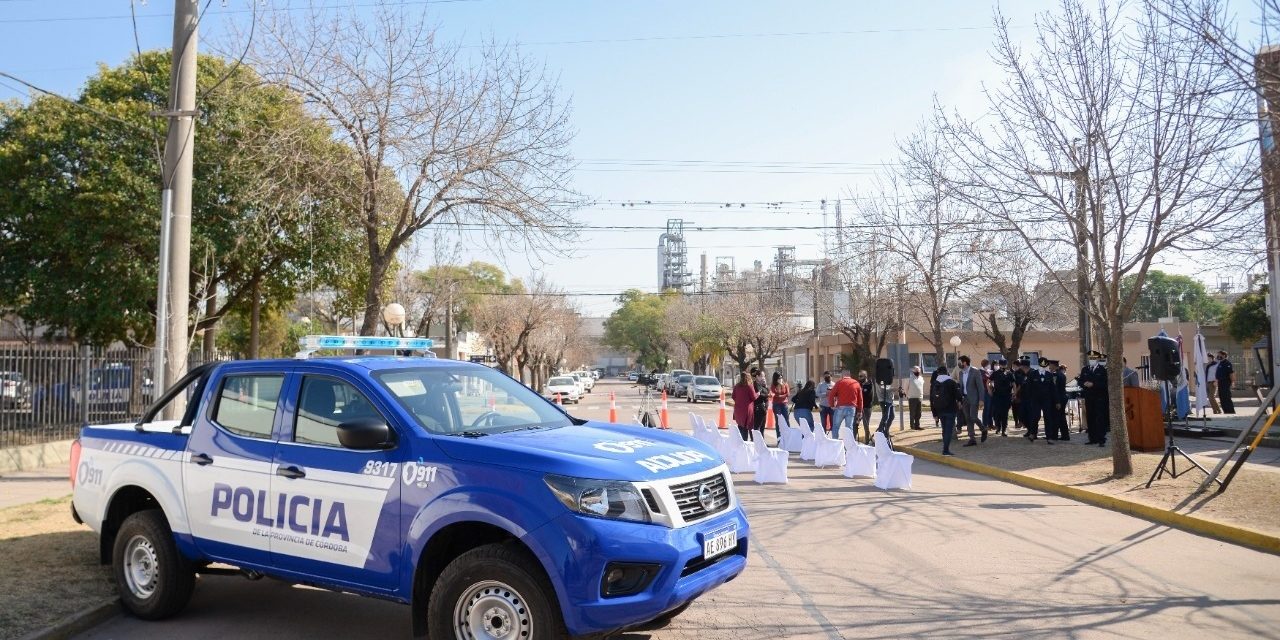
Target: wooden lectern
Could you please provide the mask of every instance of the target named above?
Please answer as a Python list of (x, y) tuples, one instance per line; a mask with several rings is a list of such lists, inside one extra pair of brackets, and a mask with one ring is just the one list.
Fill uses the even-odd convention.
[(1164, 419), (1161, 409), (1160, 394), (1153, 390), (1136, 387), (1124, 387), (1124, 403), (1126, 422), (1131, 450), (1146, 452), (1162, 451), (1165, 447), (1165, 438)]

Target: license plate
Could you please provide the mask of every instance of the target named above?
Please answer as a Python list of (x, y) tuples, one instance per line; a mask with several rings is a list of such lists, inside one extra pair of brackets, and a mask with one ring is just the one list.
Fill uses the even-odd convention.
[(704, 559), (710, 559), (728, 552), (737, 547), (737, 532), (736, 528), (715, 535), (704, 540)]

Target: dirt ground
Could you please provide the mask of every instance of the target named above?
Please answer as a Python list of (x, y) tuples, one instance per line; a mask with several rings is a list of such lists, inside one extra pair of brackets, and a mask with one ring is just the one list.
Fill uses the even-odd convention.
[(70, 516), (70, 496), (56, 500), (47, 500), (0, 510), (0, 638), (16, 638), (34, 630), (45, 627), (60, 619), (113, 598), (114, 591), (107, 568), (99, 565), (96, 538), (88, 527), (75, 523)]
[[(1023, 432), (1011, 428), (1007, 437), (994, 436), (976, 447), (961, 447), (965, 440), (952, 444), (952, 452), (959, 458), (1153, 506), (1248, 528), (1274, 535), (1280, 534), (1280, 473), (1250, 469), (1248, 463), (1237, 475), (1226, 492), (1219, 494), (1211, 489), (1197, 496), (1192, 494), (1205, 477), (1182, 459), (1178, 460), (1178, 470), (1192, 469), (1175, 480), (1166, 475), (1146, 489), (1145, 485), (1164, 454), (1133, 452), (1134, 474), (1122, 479), (1113, 479), (1110, 443), (1104, 448), (1084, 444), (1084, 434), (1072, 434), (1073, 440), (1047, 445), (1043, 439), (1031, 442), (1021, 436)], [(927, 428), (922, 431), (894, 432), (894, 443), (941, 453), (941, 430)], [(1213, 469), (1207, 460), (1197, 460), (1206, 468)]]

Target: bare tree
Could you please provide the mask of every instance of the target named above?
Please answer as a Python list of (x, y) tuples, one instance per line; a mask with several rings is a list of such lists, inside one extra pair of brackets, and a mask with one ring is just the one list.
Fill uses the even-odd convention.
[(832, 326), (851, 341), (853, 353), (851, 362), (846, 365), (854, 371), (872, 366), (890, 340), (901, 328), (904, 315), (903, 296), (906, 289), (906, 276), (894, 254), (874, 242), (855, 259), (846, 261), (838, 267), (840, 290), (837, 294), (840, 298), (832, 315)]
[(568, 188), (571, 161), (567, 150), (572, 137), (566, 105), (558, 99), (558, 86), (539, 66), (511, 46), (489, 45), (468, 51), (441, 41), (425, 17), (388, 0), (377, 4), (368, 20), (354, 8), (273, 12), (260, 26), (248, 58), (268, 79), (299, 92), (317, 115), (329, 122), (355, 153), (360, 164), (359, 211), (368, 256), (369, 284), (365, 293), (362, 332), (372, 333), (377, 326), (383, 292), (398, 251), (429, 224), (449, 224), (490, 229), (495, 241), (509, 241), (536, 248), (567, 240), (572, 232), (570, 210), (577, 198)]
[[(1055, 269), (1082, 244), (1088, 255), (1087, 273), (1092, 293), (1083, 299), (1063, 285), (1064, 295), (1087, 311), (1113, 363), (1123, 356), (1123, 320), (1131, 315), (1147, 273), (1158, 255), (1210, 248), (1217, 240), (1258, 228), (1260, 220), (1246, 213), (1248, 202), (1239, 186), (1252, 180), (1257, 161), (1247, 124), (1251, 101), (1203, 38), (1189, 35), (1147, 4), (1130, 8), (1102, 0), (1091, 10), (1082, 0), (1061, 0), (1059, 8), (1038, 18), (1036, 45), (1025, 51), (1010, 37), (1008, 21), (998, 14), (994, 58), (1005, 70), (1006, 82), (988, 89), (988, 110), (978, 121), (940, 114), (937, 125), (957, 157), (948, 176), (959, 196), (1021, 239), (1028, 250), (1062, 286), (1064, 277)], [(1124, 418), (1121, 375), (1108, 376), (1114, 474), (1119, 478), (1133, 473)], [(1120, 288), (1126, 275), (1137, 279), (1126, 296)]]
[(475, 310), (473, 322), (476, 331), (485, 337), (492, 346), (499, 369), (524, 381), (530, 365), (539, 363), (539, 349), (529, 342), (535, 334), (554, 322), (558, 311), (564, 303), (563, 293), (556, 290), (542, 278), (535, 278), (527, 291), (519, 290), (512, 292), (493, 292), (485, 297)]
[(949, 169), (938, 138), (926, 127), (900, 143), (902, 166), (899, 172), (880, 184), (875, 194), (861, 200), (860, 208), (875, 245), (894, 258), (901, 273), (900, 295), (904, 309), (902, 320), (907, 328), (920, 334), (934, 350), (938, 362), (945, 362), (945, 346), (943, 335), (955, 306), (961, 302), (980, 278), (977, 257), (983, 238), (980, 228), (972, 224), (970, 208), (949, 190), (946, 176)]
[(972, 305), (981, 311), (977, 316), (978, 324), (986, 336), (1009, 361), (1015, 360), (1020, 352), (1022, 341), (1027, 331), (1038, 325), (1058, 327), (1070, 320), (1067, 307), (1074, 309), (1058, 282), (1052, 280), (1040, 263), (1021, 246), (1021, 242), (1006, 233), (996, 239), (997, 245), (984, 253), (982, 286)]

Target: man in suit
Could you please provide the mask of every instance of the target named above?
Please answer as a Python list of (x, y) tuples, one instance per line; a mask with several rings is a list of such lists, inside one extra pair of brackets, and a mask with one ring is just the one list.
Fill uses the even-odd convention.
[(1102, 361), (1103, 355), (1094, 349), (1087, 354), (1087, 364), (1079, 378), (1085, 405), (1088, 440), (1087, 444), (1096, 444), (1101, 447), (1105, 445), (1110, 426), (1109, 421), (1109, 410), (1107, 386), (1107, 371)]
[(961, 418), (968, 427), (969, 440), (964, 446), (976, 446), (978, 442), (975, 433), (975, 423), (981, 427), (981, 441), (986, 442), (988, 431), (986, 425), (979, 420), (979, 410), (985, 390), (982, 372), (971, 366), (971, 359), (967, 356), (960, 356), (959, 361), (960, 366), (955, 378), (960, 390), (963, 414)]

